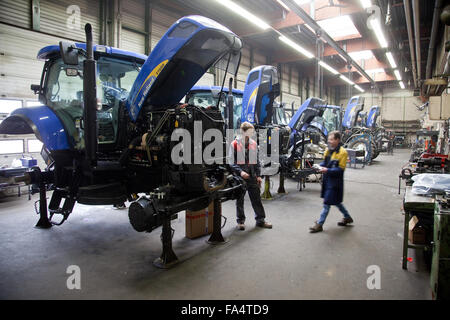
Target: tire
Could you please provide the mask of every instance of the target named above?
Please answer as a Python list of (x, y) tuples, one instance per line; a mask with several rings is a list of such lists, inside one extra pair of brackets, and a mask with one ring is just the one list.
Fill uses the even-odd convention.
[(380, 153), (377, 147), (377, 145), (372, 139), (372, 160), (376, 158), (377, 158)]
[(366, 164), (370, 163), (372, 159), (372, 149), (371, 142), (363, 135), (358, 135), (351, 137), (346, 144), (346, 148), (358, 150), (364, 150), (365, 154), (364, 158), (360, 157), (356, 158), (361, 161), (362, 161)]

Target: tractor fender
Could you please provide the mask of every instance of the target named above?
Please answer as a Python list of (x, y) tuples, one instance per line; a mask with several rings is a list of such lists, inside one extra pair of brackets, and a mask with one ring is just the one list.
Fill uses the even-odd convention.
[(66, 150), (72, 148), (68, 138), (67, 132), (59, 118), (56, 115), (49, 107), (45, 106), (35, 106), (37, 107), (20, 108), (13, 111), (0, 125), (0, 134), (18, 135), (27, 134), (35, 134), (36, 136), (44, 145), (49, 151), (58, 150)]

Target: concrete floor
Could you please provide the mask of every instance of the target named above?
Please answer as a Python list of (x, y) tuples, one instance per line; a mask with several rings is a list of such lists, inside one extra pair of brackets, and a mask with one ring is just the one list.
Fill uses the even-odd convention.
[[(255, 229), (249, 200), (246, 200), (247, 230), (238, 232), (235, 228), (234, 201), (223, 204), (223, 214), (229, 219), (222, 232), (230, 241), (221, 246), (210, 246), (205, 241), (208, 237), (192, 240), (184, 237), (184, 212), (172, 225), (176, 231), (172, 244), (181, 263), (169, 270), (156, 269), (152, 264), (153, 259), (160, 255), (160, 228), (149, 234), (134, 232), (128, 221), (127, 210), (115, 210), (109, 206), (90, 207), (77, 204), (72, 215), (64, 225), (46, 230), (33, 228), (37, 220), (32, 204), (39, 196), (34, 194), (32, 202), (25, 197), (3, 200), (0, 205), (0, 299), (7, 299), (219, 299), (430, 299), (429, 278), (419, 253), (409, 252), (413, 259), (407, 272), (401, 269), (403, 217), (400, 210), (402, 197), (397, 194), (398, 173), (409, 157), (409, 150), (396, 150), (394, 156), (380, 155), (373, 165), (362, 169), (346, 169), (344, 202), (356, 222), (353, 227), (339, 227), (335, 224), (341, 217), (338, 209), (332, 208), (322, 233), (310, 234), (308, 228), (318, 216), (321, 209), (320, 184), (308, 182), (306, 190), (299, 192), (295, 182), (287, 181), (286, 188), (289, 193), (274, 200), (264, 202), (268, 218), (274, 225), (273, 230)], [(66, 288), (67, 268), (72, 264), (81, 268), (81, 290), (70, 290)], [(367, 268), (372, 265), (379, 265), (381, 273), (381, 289), (368, 290), (367, 285)], [(274, 181), (273, 195), (279, 183)]]

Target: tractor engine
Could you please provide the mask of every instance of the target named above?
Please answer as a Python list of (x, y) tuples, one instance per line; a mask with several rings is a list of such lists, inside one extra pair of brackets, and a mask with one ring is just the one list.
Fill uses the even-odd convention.
[[(165, 186), (164, 193), (176, 194), (201, 194), (213, 192), (224, 187), (226, 183), (226, 177), (221, 166), (225, 164), (224, 122), (220, 110), (216, 108), (204, 109), (190, 105), (180, 105), (174, 108), (161, 111), (154, 111), (145, 113), (145, 118), (130, 126), (129, 131), (135, 135), (128, 150), (122, 157), (121, 162), (126, 164), (132, 171), (143, 177), (150, 175), (144, 184), (150, 186), (149, 190), (161, 186)], [(216, 133), (220, 133), (222, 140), (214, 142), (219, 146), (218, 154), (211, 153), (213, 160), (209, 157), (204, 159), (203, 152), (209, 146), (209, 141), (203, 141), (204, 133), (210, 129), (214, 129)], [(146, 127), (146, 132), (139, 132), (138, 128)]]

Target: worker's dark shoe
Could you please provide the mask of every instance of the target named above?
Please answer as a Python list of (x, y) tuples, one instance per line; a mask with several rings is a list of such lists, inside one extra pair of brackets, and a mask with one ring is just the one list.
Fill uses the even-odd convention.
[(348, 224), (353, 223), (353, 219), (351, 217), (349, 218), (344, 218), (339, 222), (336, 224), (339, 226), (346, 226)]
[(310, 232), (311, 233), (315, 233), (323, 231), (323, 228), (321, 224), (319, 224), (316, 222), (313, 226), (309, 228)]
[(245, 225), (242, 223), (238, 223), (237, 225), (237, 229), (240, 230), (245, 230)]
[(257, 221), (256, 226), (262, 228), (272, 229), (272, 224), (264, 221), (265, 222), (258, 222)]

